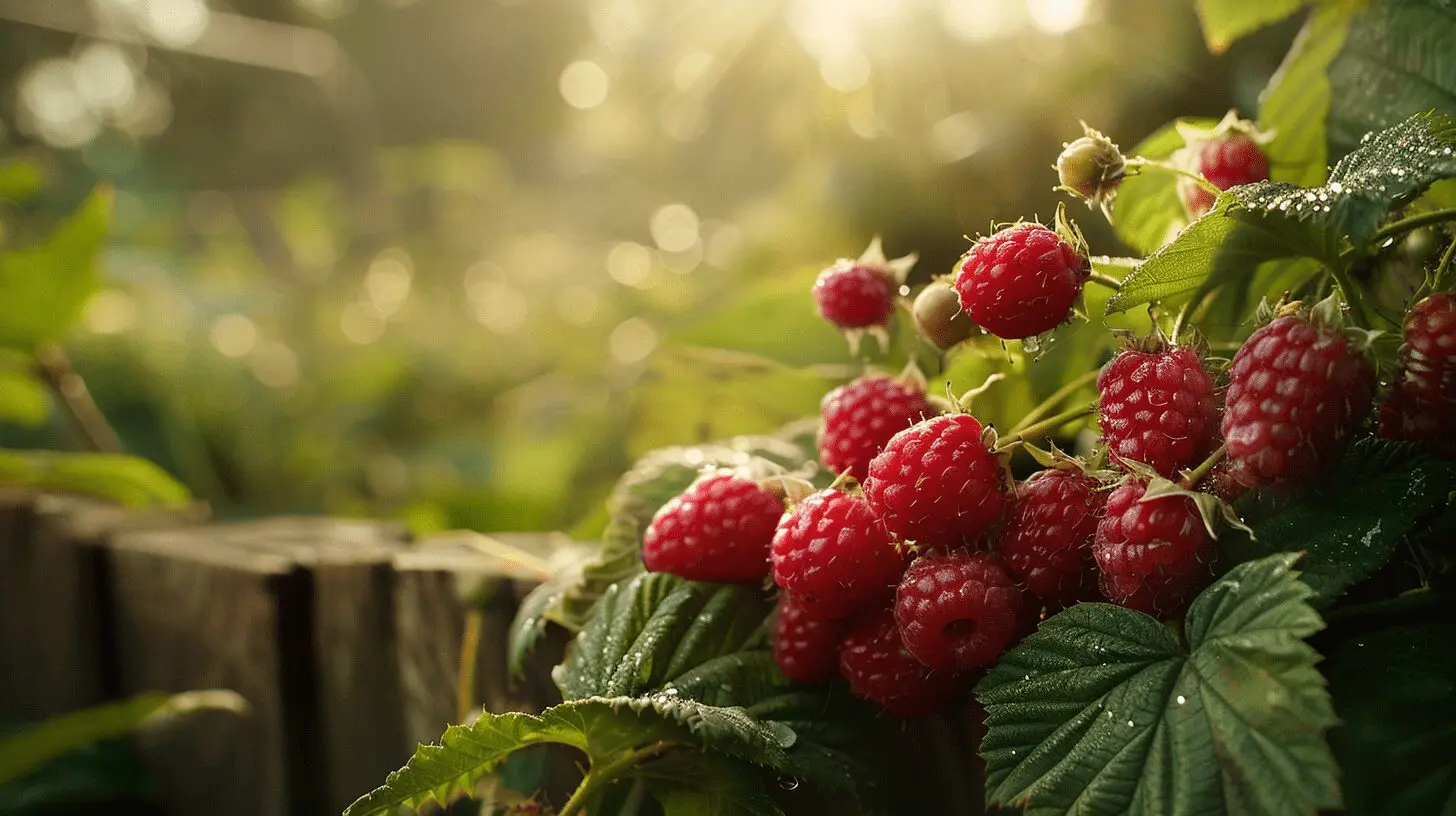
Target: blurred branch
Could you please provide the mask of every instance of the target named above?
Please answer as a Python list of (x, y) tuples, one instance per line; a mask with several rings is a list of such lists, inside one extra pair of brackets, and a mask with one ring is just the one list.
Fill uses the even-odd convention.
[(381, 236), (393, 230), (394, 220), (377, 165), (378, 135), (371, 91), (360, 70), (336, 39), (325, 31), (213, 10), (209, 12), (205, 29), (194, 41), (183, 43), (161, 42), (116, 18), (99, 17), (85, 0), (0, 0), (0, 20), (96, 39), (147, 47), (185, 55), (296, 75), (310, 81), (339, 121), (338, 135), (348, 171), (347, 178), (358, 193), (366, 232)]
[(234, 211), (257, 257), (267, 271), (292, 283), (298, 281), (295, 256), (278, 226), (269, 208), (270, 203), (266, 194), (261, 192), (239, 192), (231, 195)]
[(72, 369), (70, 361), (63, 349), (56, 345), (48, 345), (38, 351), (36, 366), (36, 374), (52, 391), (61, 405), (93, 451), (114, 453), (123, 451), (118, 437), (95, 402), (81, 376)]

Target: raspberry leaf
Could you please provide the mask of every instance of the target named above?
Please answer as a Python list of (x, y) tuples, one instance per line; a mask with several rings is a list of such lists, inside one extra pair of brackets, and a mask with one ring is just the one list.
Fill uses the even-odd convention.
[[(1113, 226), (1118, 238), (1141, 254), (1152, 253), (1172, 239), (1188, 221), (1177, 187), (1176, 177), (1156, 171), (1144, 171), (1126, 176), (1120, 185), (1113, 206)], [(1184, 145), (1184, 139), (1179, 130), (1180, 125), (1211, 129), (1217, 120), (1201, 118), (1186, 118), (1170, 123), (1156, 131), (1132, 149), (1129, 155), (1156, 160), (1166, 160)]]
[(1196, 8), (1201, 22), (1207, 47), (1214, 53), (1223, 53), (1236, 40), (1292, 15), (1306, 4), (1306, 0), (1269, 0), (1259, 3), (1250, 3), (1245, 0), (1198, 0)]
[(1431, 514), (1449, 503), (1449, 494), (1456, 489), (1456, 463), (1423, 455), (1415, 445), (1364, 437), (1353, 443), (1336, 472), (1322, 485), (1294, 503), (1259, 518), (1249, 513), (1255, 540), (1231, 531), (1220, 540), (1220, 563), (1235, 563), (1267, 556), (1273, 550), (1302, 549), (1307, 555), (1301, 564), (1302, 580), (1315, 591), (1310, 603), (1319, 608), (1341, 597), (1349, 588), (1377, 572), (1407, 536), (1428, 522)]
[(1325, 125), (1332, 98), (1331, 82), (1327, 70), (1345, 42), (1355, 6), (1347, 3), (1323, 3), (1312, 12), (1284, 60), (1260, 98), (1259, 125), (1275, 134), (1267, 149), (1273, 179), (1308, 186), (1323, 183), (1328, 173)]
[(1298, 555), (1285, 553), (1242, 565), (1198, 595), (1186, 618), (1187, 647), (1153, 617), (1106, 604), (1078, 604), (1052, 617), (1001, 661), (976, 689), (987, 711), (987, 733), (981, 751), (987, 762), (988, 799), (993, 804), (1024, 807), (1031, 814), (1094, 813), (1158, 816), (1235, 812), (1306, 815), (1341, 804), (1334, 761), (1322, 735), (1336, 721), (1323, 680), (1315, 668), (1318, 655), (1303, 639), (1323, 627), (1319, 616), (1306, 601), (1312, 591), (1291, 568)]
[(86, 303), (102, 284), (97, 259), (110, 226), (113, 194), (108, 186), (97, 187), (44, 241), (0, 254), (0, 345), (28, 351), (66, 331), (79, 316)]
[(1441, 623), (1385, 629), (1360, 636), (1336, 649), (1324, 666), (1342, 723), (1330, 733), (1330, 743), (1340, 764), (1349, 812), (1385, 816), (1447, 812), (1456, 795), (1456, 698), (1449, 691), (1456, 683), (1456, 625)]

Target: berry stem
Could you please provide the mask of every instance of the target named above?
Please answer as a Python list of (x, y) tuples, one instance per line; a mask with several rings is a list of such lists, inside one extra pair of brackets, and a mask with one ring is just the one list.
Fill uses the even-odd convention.
[(1328, 267), (1344, 301), (1350, 309), (1350, 314), (1357, 324), (1364, 328), (1373, 328), (1369, 313), (1364, 304), (1363, 293), (1345, 268), (1333, 265)]
[(1115, 278), (1098, 272), (1091, 272), (1088, 277), (1087, 282), (1091, 283), (1095, 283), (1116, 292), (1120, 290), (1121, 286), (1121, 282)]
[(1177, 166), (1169, 162), (1144, 158), (1139, 156), (1127, 159), (1126, 165), (1131, 168), (1152, 168), (1175, 175), (1190, 179), (1216, 198), (1223, 191), (1201, 175)]
[(1376, 232), (1372, 239), (1372, 244), (1379, 245), (1390, 239), (1415, 229), (1428, 225), (1456, 219), (1456, 208), (1447, 208), (1423, 213), (1398, 220), (1387, 225)]
[(1453, 239), (1444, 252), (1430, 279), (1428, 288), (1432, 291), (1439, 292), (1444, 291), (1449, 285), (1447, 277), (1453, 268), (1453, 259), (1456, 259), (1456, 239)]
[(561, 810), (559, 816), (570, 816), (587, 813), (586, 808), (591, 798), (607, 785), (614, 781), (623, 773), (641, 761), (652, 758), (664, 751), (670, 744), (663, 742), (656, 742), (638, 749), (629, 751), (607, 762), (592, 765), (587, 771), (582, 781)]
[(1030, 424), (997, 443), (995, 451), (1000, 452), (1007, 450), (1028, 439), (1055, 429), (1070, 422), (1094, 414), (1096, 409), (1096, 403), (1094, 402), (1055, 415), (1049, 418)]
[(1192, 489), (1207, 476), (1226, 455), (1228, 450), (1227, 444), (1225, 443), (1220, 446), (1192, 471), (1188, 471), (1182, 481), (1182, 488)]
[(484, 615), (480, 609), (472, 608), (466, 615), (464, 629), (462, 636), (460, 657), (456, 684), (457, 722), (469, 722), (471, 711), (478, 705), (475, 698), (476, 670), (483, 629)]
[(1101, 370), (1094, 369), (1079, 376), (1063, 386), (1026, 414), (1009, 432), (1009, 436), (1016, 435), (1029, 425), (1039, 420), (1047, 414), (1069, 396), (1078, 390), (1095, 381)]

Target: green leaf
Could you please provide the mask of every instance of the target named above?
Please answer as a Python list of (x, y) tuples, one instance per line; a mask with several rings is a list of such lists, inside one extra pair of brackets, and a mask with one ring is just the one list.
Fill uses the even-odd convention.
[(0, 421), (9, 422), (28, 427), (33, 427), (44, 423), (50, 413), (51, 401), (45, 385), (28, 372), (0, 369)]
[[(1154, 252), (1171, 240), (1189, 221), (1177, 187), (1176, 177), (1169, 173), (1150, 170), (1126, 177), (1118, 189), (1114, 204), (1114, 230), (1119, 238), (1136, 252), (1146, 255)], [(1130, 154), (1156, 160), (1165, 160), (1186, 144), (1178, 129), (1179, 123), (1205, 129), (1213, 128), (1217, 120), (1200, 118), (1185, 118), (1165, 125), (1133, 148)]]
[(691, 755), (679, 754), (645, 766), (640, 776), (649, 782), (649, 788), (663, 808), (663, 816), (779, 816), (781, 810), (765, 791), (762, 775), (744, 763), (711, 754)]
[(1339, 161), (1323, 187), (1308, 189), (1274, 181), (1236, 187), (1231, 192), (1249, 221), (1257, 220), (1267, 229), (1286, 238), (1292, 251), (1336, 266), (1346, 242), (1364, 252), (1391, 210), (1412, 201), (1437, 180), (1456, 177), (1456, 121), (1442, 114), (1417, 114), (1364, 140), (1360, 147)]
[(1266, 0), (1254, 4), (1246, 0), (1198, 0), (1196, 8), (1201, 22), (1207, 47), (1214, 53), (1223, 53), (1237, 39), (1288, 17), (1305, 5), (1305, 0)]
[(0, 737), (0, 785), (14, 781), (50, 761), (93, 743), (127, 734), (141, 727), (162, 722), (169, 718), (202, 709), (222, 709), (242, 712), (247, 703), (235, 692), (218, 690), (189, 692), (172, 695), (152, 694), (139, 696), (129, 700), (86, 709), (46, 720), (15, 733)]
[(793, 742), (793, 732), (759, 723), (739, 708), (717, 708), (679, 697), (659, 695), (648, 698), (593, 698), (569, 701), (545, 710), (538, 716), (521, 713), (485, 714), (472, 726), (450, 726), (439, 745), (421, 745), (405, 767), (390, 774), (384, 785), (356, 801), (345, 812), (345, 816), (366, 816), (389, 813), (396, 805), (417, 806), (431, 798), (444, 802), (454, 792), (467, 789), (516, 750), (531, 745), (550, 743), (567, 745), (585, 752), (594, 769), (612, 768), (617, 776), (631, 775), (637, 764), (679, 747), (697, 752), (709, 747), (760, 765), (782, 763), (785, 747)]
[(1302, 640), (1322, 627), (1320, 618), (1306, 600), (1312, 592), (1290, 568), (1298, 555), (1282, 554), (1242, 565), (1198, 595), (1186, 616), (1187, 650), (1168, 629), (1149, 616), (1105, 604), (1081, 603), (1048, 619), (1020, 645), (1006, 654), (976, 690), (987, 711), (987, 732), (981, 748), (987, 763), (988, 801), (1025, 808), (1028, 814), (1129, 814), (1155, 816), (1220, 813), (1309, 814), (1341, 804), (1334, 761), (1322, 735), (1336, 721), (1322, 679), (1315, 667), (1319, 655)]
[(666, 573), (644, 573), (629, 581), (612, 585), (601, 599), (586, 626), (580, 632), (566, 661), (552, 673), (566, 700), (595, 696), (632, 696), (669, 687), (672, 680), (718, 657), (731, 663), (742, 661), (742, 650), (760, 630), (769, 606), (748, 587), (687, 581)]
[(18, 160), (0, 163), (0, 200), (23, 202), (31, 198), (40, 191), (44, 181), (41, 169), (31, 162)]
[[(1323, 183), (1328, 173), (1326, 126), (1332, 95), (1328, 69), (1343, 45), (1357, 4), (1352, 2), (1328, 2), (1318, 5), (1305, 23), (1287, 55), (1261, 95), (1259, 125), (1274, 136), (1265, 149), (1271, 163), (1271, 178), (1307, 187)], [(1254, 7), (1261, 4), (1239, 4)]]
[(0, 255), (0, 345), (29, 350), (65, 331), (76, 320), (85, 304), (100, 286), (101, 279), (96, 266), (96, 256), (101, 248), (109, 226), (112, 193), (109, 187), (98, 187), (44, 242)]
[(1376, 573), (1386, 563), (1399, 544), (1433, 512), (1449, 504), (1449, 494), (1456, 489), (1456, 463), (1424, 455), (1413, 445), (1372, 438), (1355, 440), (1335, 473), (1299, 500), (1262, 519), (1250, 519), (1254, 540), (1230, 530), (1220, 541), (1220, 563), (1235, 563), (1265, 557), (1276, 551), (1302, 550), (1308, 554), (1301, 563), (1302, 580), (1315, 591), (1310, 603), (1320, 608), (1336, 600), (1350, 587)]
[(1456, 807), (1456, 626), (1445, 622), (1406, 626), (1373, 632), (1341, 645), (1324, 666), (1341, 724), (1329, 734), (1329, 741), (1340, 764), (1349, 812), (1377, 816), (1449, 813)]
[(160, 467), (144, 459), (122, 454), (0, 450), (0, 485), (29, 487), (90, 494), (131, 507), (184, 507), (191, 498), (188, 490)]
[(50, 761), (19, 778), (0, 786), (0, 812), (11, 816), (55, 814), (80, 807), (122, 802), (151, 802), (157, 799), (155, 785), (128, 742), (121, 738), (105, 740), (77, 749)]
[(1328, 68), (1328, 77), (1334, 92), (1329, 101), (1327, 140), (1335, 156), (1356, 149), (1365, 133), (1385, 128), (1410, 115), (1432, 110), (1456, 117), (1456, 50), (1451, 47), (1451, 32), (1456, 25), (1456, 6), (1446, 0), (1371, 0), (1352, 22), (1339, 54)]

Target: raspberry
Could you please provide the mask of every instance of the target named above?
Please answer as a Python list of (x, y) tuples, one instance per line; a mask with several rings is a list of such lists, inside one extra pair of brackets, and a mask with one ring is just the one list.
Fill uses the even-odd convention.
[[(1254, 139), (1243, 133), (1232, 133), (1225, 136), (1208, 140), (1202, 146), (1198, 154), (1198, 172), (1221, 191), (1235, 186), (1268, 180), (1270, 172), (1268, 159)], [(1195, 183), (1183, 186), (1184, 200), (1191, 216), (1195, 218), (1210, 210), (1215, 200), (1214, 194)]]
[(1091, 546), (1107, 495), (1097, 490), (1097, 482), (1079, 470), (1045, 470), (1019, 484), (998, 538), (998, 550), (1011, 574), (1037, 596), (1056, 606), (1066, 606), (1087, 597), (1096, 585), (1091, 556)]
[(928, 419), (897, 433), (869, 465), (869, 476), (864, 485), (865, 498), (890, 533), (926, 548), (947, 550), (980, 536), (1000, 516), (1005, 500), (1005, 479), (997, 456), (982, 442), (982, 425), (968, 414), (948, 414)]
[(905, 650), (892, 610), (884, 609), (866, 613), (856, 621), (841, 643), (839, 654), (839, 670), (855, 695), (875, 703), (894, 716), (907, 718), (933, 714), (943, 708), (957, 690), (958, 679), (953, 672), (929, 669)]
[(921, 556), (908, 567), (896, 592), (894, 615), (906, 650), (930, 668), (970, 670), (993, 664), (1012, 642), (1019, 629), (1024, 605), (1022, 590), (1015, 585), (996, 557), (988, 553), (959, 552)]
[(820, 617), (814, 605), (801, 602), (791, 593), (780, 594), (773, 644), (773, 656), (778, 667), (785, 676), (795, 681), (812, 683), (825, 681), (834, 676), (837, 667), (838, 649), (844, 626), (842, 621)]
[(1372, 368), (1337, 329), (1319, 326), (1304, 315), (1289, 314), (1255, 331), (1234, 355), (1221, 429), (1227, 444), (1230, 476), (1247, 487), (1279, 487), (1316, 476), (1322, 466), (1341, 454), (1351, 432), (1370, 411), (1374, 383)]
[(1412, 307), (1404, 323), (1404, 342), (1400, 351), (1400, 370), (1390, 394), (1380, 407), (1380, 434), (1384, 437), (1432, 444), (1446, 456), (1456, 455), (1456, 298), (1449, 294), (1437, 294), (1424, 299)]
[(948, 283), (936, 280), (925, 287), (914, 300), (912, 311), (920, 334), (941, 350), (947, 350), (970, 338), (977, 327), (961, 309), (958, 294)]
[(820, 404), (822, 419), (818, 443), (820, 459), (825, 468), (837, 474), (847, 473), (858, 481), (864, 480), (870, 461), (897, 432), (936, 412), (922, 389), (883, 375), (867, 375), (829, 392)]
[(843, 262), (822, 271), (815, 282), (812, 292), (820, 314), (823, 318), (841, 329), (859, 329), (885, 325), (894, 311), (896, 285), (884, 271), (872, 266)]
[(1089, 261), (1055, 232), (1038, 224), (1023, 223), (1009, 227), (978, 241), (964, 258), (955, 282), (962, 309), (979, 325), (1002, 339), (1024, 339), (1046, 332), (1068, 320), (1090, 273)]
[(1209, 438), (1215, 426), (1213, 383), (1195, 352), (1187, 348), (1168, 348), (1152, 351), (1129, 348), (1119, 353), (1103, 369), (1097, 379), (1099, 395), (1099, 422), (1112, 456), (1147, 464), (1163, 476), (1171, 478), (1179, 468), (1195, 465), (1207, 451)]
[(1151, 614), (1170, 615), (1180, 611), (1196, 588), (1211, 550), (1211, 541), (1197, 508), (1188, 497), (1175, 495), (1141, 501), (1148, 485), (1137, 481), (1129, 481), (1112, 492), (1107, 499), (1106, 514), (1098, 525), (1093, 546), (1093, 554), (1099, 569), (1101, 590), (1108, 599), (1119, 605)]
[(784, 513), (783, 499), (752, 481), (725, 471), (701, 477), (657, 512), (644, 535), (643, 556), (648, 571), (671, 573), (692, 580), (738, 583), (760, 583), (769, 572), (768, 557), (776, 526)]
[(816, 605), (819, 618), (847, 617), (865, 606), (888, 597), (904, 569), (904, 560), (865, 500), (831, 488), (812, 494), (781, 520), (772, 542), (773, 577), (778, 586), (796, 595), (801, 602)]
[(1213, 495), (1226, 502), (1234, 502), (1249, 489), (1241, 484), (1234, 478), (1232, 468), (1228, 459), (1224, 458), (1219, 461), (1205, 479), (1196, 486), (1199, 491)]

